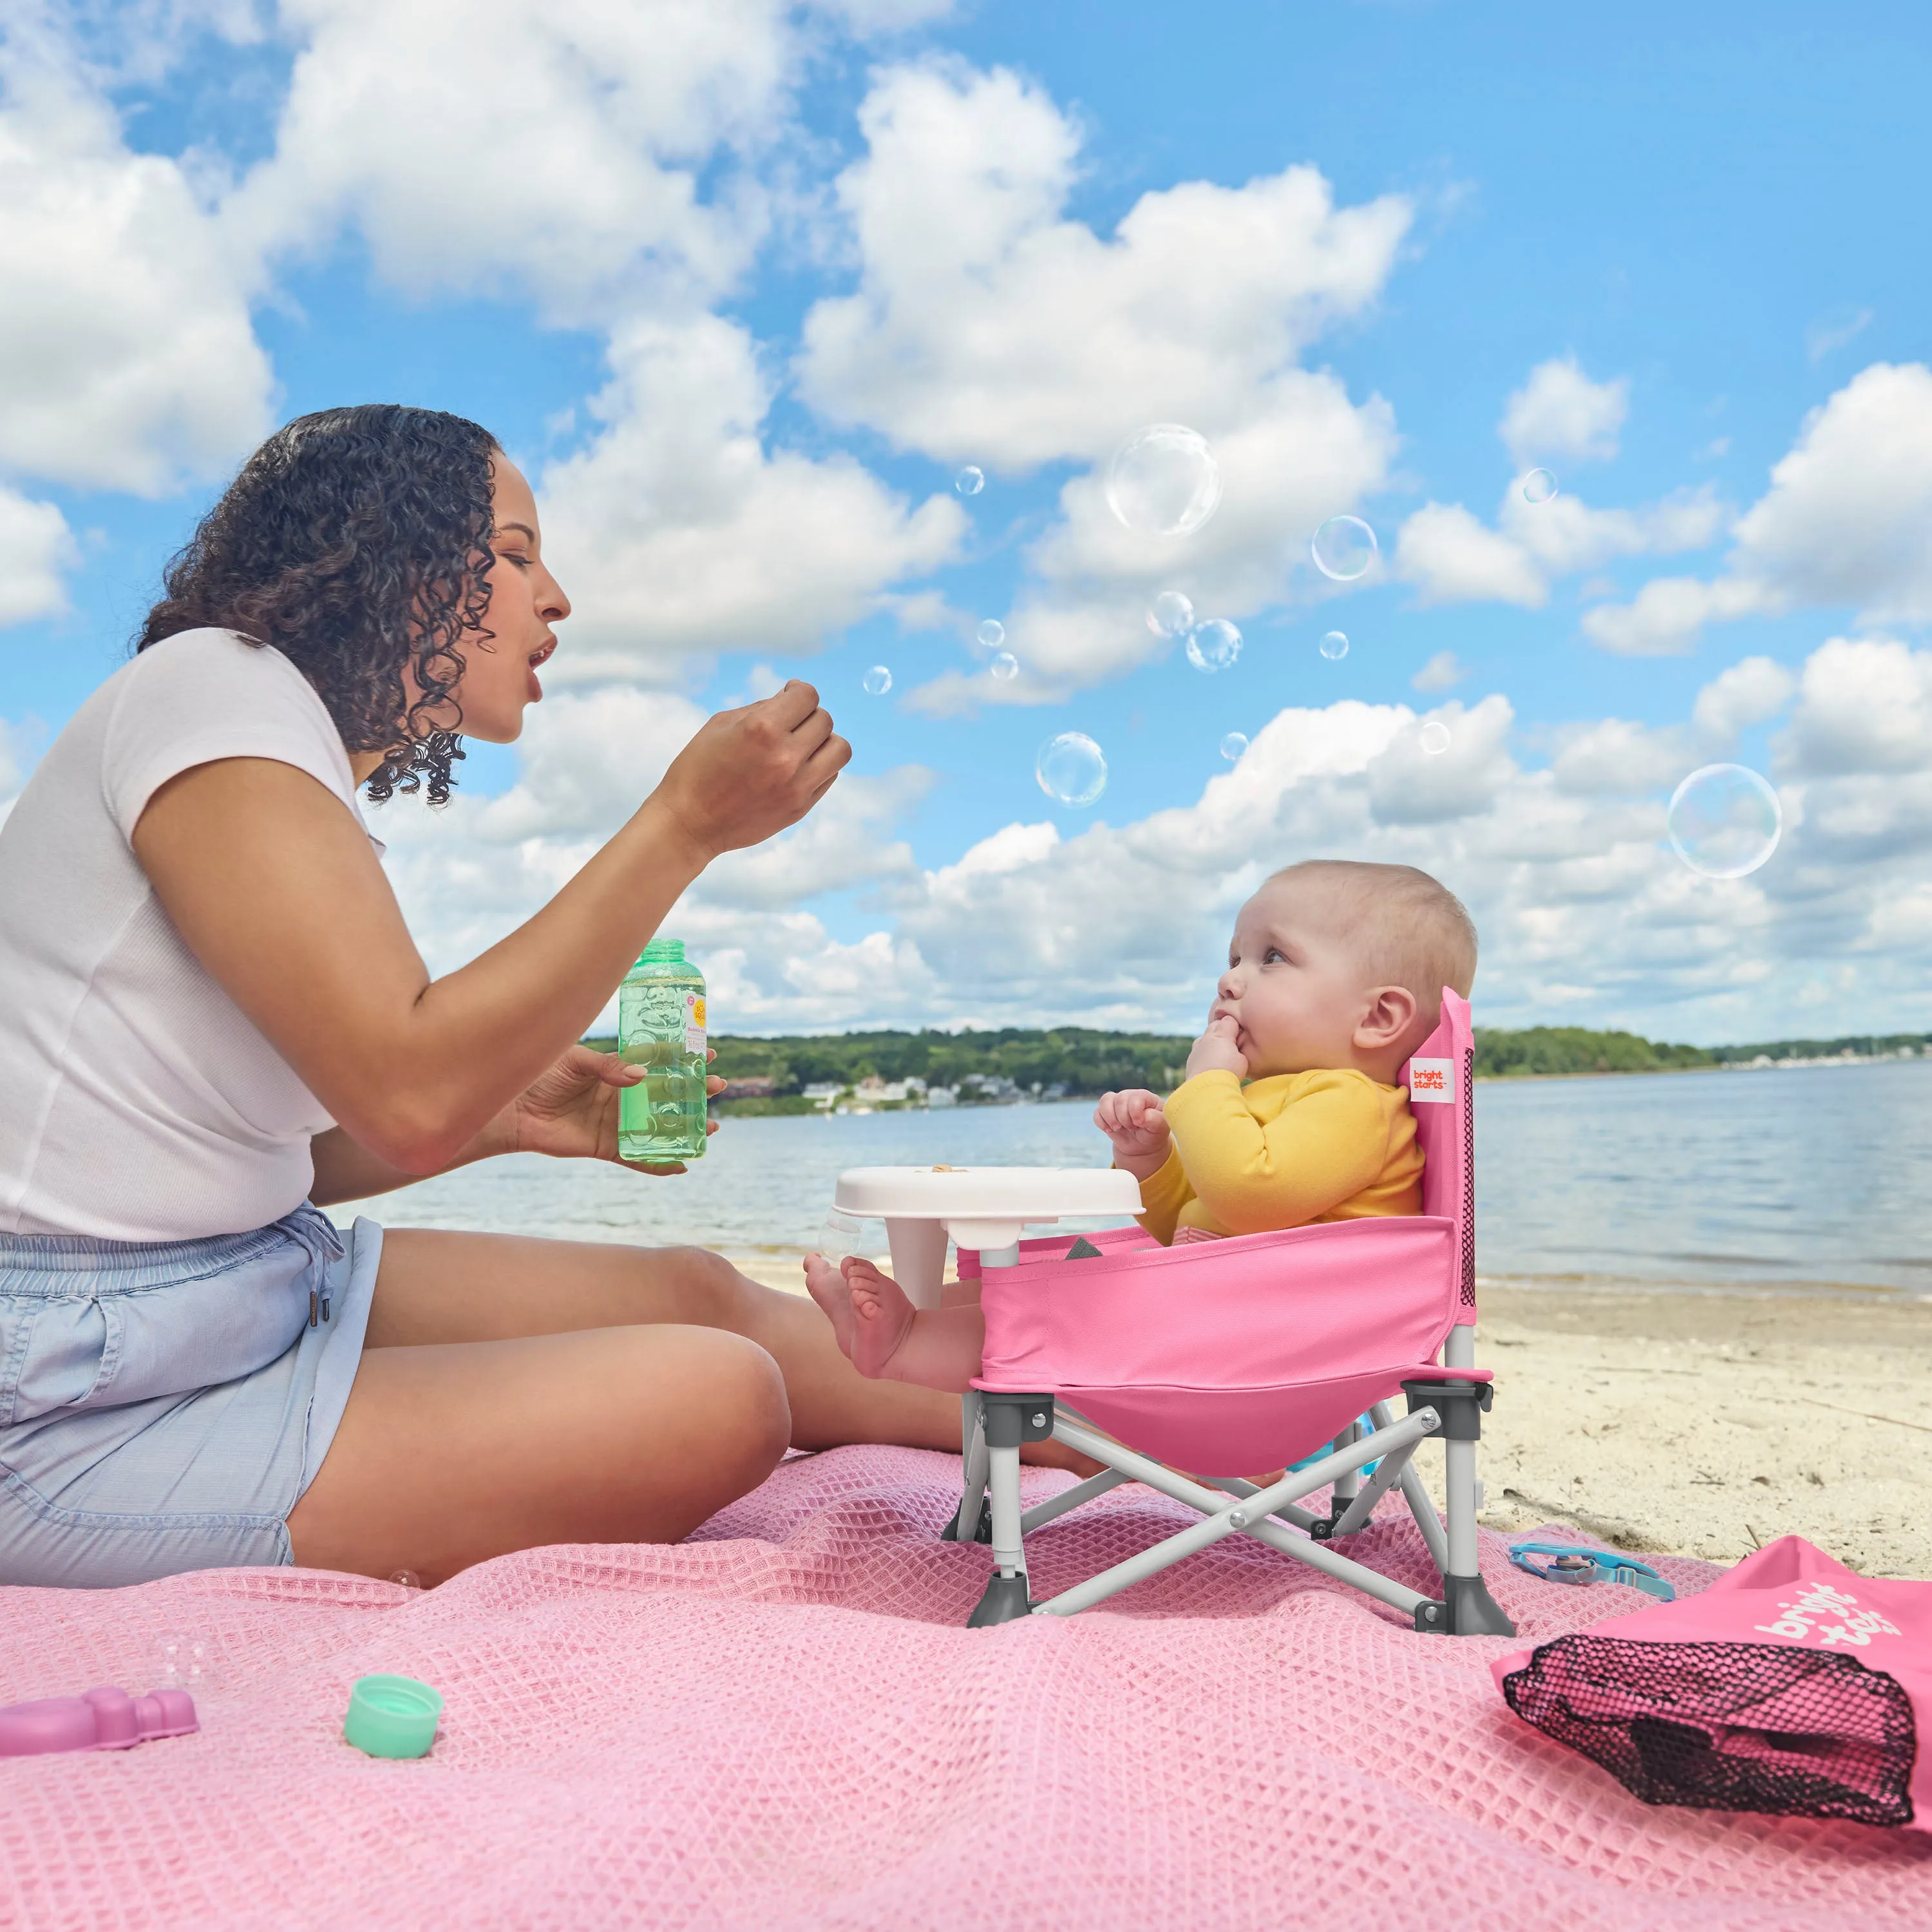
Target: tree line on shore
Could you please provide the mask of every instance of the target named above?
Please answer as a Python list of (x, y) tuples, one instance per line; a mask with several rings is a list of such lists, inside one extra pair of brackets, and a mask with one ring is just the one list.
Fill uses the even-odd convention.
[[(1039, 1097), (1083, 1097), (1130, 1086), (1168, 1092), (1182, 1079), (1191, 1036), (1117, 1032), (1072, 1026), (1045, 1028), (1005, 1028), (964, 1031), (879, 1030), (836, 1035), (762, 1037), (714, 1034), (715, 1072), (746, 1091), (722, 1103), (726, 1112), (790, 1113), (809, 1111), (806, 1087), (854, 1088), (868, 1078), (954, 1089), (961, 1103), (995, 1094)], [(1651, 1041), (1628, 1032), (1564, 1026), (1516, 1029), (1477, 1028), (1475, 1072), (1479, 1078), (1651, 1072), (1787, 1058), (1825, 1059), (1847, 1052), (1865, 1057), (1932, 1045), (1932, 1034), (1911, 1034), (1778, 1042), (1709, 1048)], [(598, 1039), (589, 1043), (608, 1048), (616, 1042)]]

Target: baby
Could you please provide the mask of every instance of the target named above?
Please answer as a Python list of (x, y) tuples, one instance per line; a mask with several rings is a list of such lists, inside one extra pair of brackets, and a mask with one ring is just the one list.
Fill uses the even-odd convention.
[[(1466, 910), (1437, 880), (1408, 866), (1317, 860), (1270, 876), (1240, 910), (1206, 1029), (1190, 1051), (1185, 1081), (1166, 1102), (1143, 1089), (1103, 1095), (1094, 1120), (1113, 1144), (1114, 1164), (1141, 1181), (1143, 1228), (1164, 1244), (1277, 1230), (1316, 1222), (1420, 1213), (1423, 1158), (1398, 1071), (1437, 1026), (1444, 986), (1467, 997), (1476, 968), (1477, 937)], [(839, 1269), (816, 1254), (805, 1263), (808, 1291), (832, 1322), (840, 1346), (864, 1375), (963, 1391), (980, 1370), (985, 1322), (976, 1304), (917, 1311), (895, 1283), (867, 1261), (849, 1257)]]

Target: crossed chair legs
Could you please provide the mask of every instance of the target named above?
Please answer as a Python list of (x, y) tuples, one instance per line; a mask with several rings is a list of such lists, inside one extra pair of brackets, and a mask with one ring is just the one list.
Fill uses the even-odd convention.
[[(1516, 1628), (1490, 1597), (1478, 1567), (1474, 1447), (1491, 1389), (1451, 1372), (1403, 1383), (1410, 1412), (1399, 1421), (1386, 1402), (1372, 1408), (1372, 1433), (1352, 1424), (1328, 1456), (1264, 1488), (1230, 1478), (1206, 1485), (1101, 1435), (1066, 1404), (1048, 1394), (968, 1394), (962, 1408), (964, 1487), (959, 1511), (943, 1533), (948, 1540), (990, 1541), (995, 1570), (968, 1625), (980, 1628), (1033, 1614), (1071, 1616), (1230, 1534), (1249, 1534), (1288, 1557), (1358, 1588), (1410, 1616), (1418, 1631), (1514, 1635)], [(1126, 1480), (1138, 1480), (1202, 1512), (1203, 1520), (1054, 1597), (1036, 1604), (1029, 1594), (1024, 1534)], [(1399, 1485), (1444, 1582), (1442, 1598), (1427, 1598), (1340, 1553), (1331, 1544), (1365, 1526), (1381, 1496)], [(1019, 1500), (1020, 1445), (1051, 1436), (1107, 1466), (1100, 1472), (1023, 1513)], [(1448, 1509), (1446, 1531), (1412, 1461), (1419, 1442), (1437, 1432), (1444, 1438)], [(1297, 1505), (1300, 1496), (1332, 1484), (1331, 1510), (1322, 1518)]]

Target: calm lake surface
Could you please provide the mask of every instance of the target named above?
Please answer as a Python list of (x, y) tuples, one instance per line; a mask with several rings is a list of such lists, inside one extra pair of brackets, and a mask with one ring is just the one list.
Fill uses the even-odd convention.
[[(1932, 1061), (1478, 1084), (1478, 1267), (1484, 1276), (1705, 1288), (1740, 1285), (1932, 1292), (1932, 1246), (1924, 1231), (1932, 1178)], [(853, 1116), (728, 1120), (704, 1160), (682, 1176), (657, 1180), (603, 1165), (514, 1156), (422, 1184), (362, 1208), (386, 1226), (455, 1228), (650, 1244), (694, 1242), (727, 1250), (797, 1250), (814, 1245), (840, 1170), (866, 1164), (1105, 1166), (1106, 1144), (1091, 1124), (1090, 1102)]]

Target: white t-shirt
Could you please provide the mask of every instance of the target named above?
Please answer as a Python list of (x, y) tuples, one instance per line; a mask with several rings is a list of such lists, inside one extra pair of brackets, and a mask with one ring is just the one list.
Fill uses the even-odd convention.
[(130, 844), (138, 819), (155, 790), (185, 769), (228, 757), (270, 758), (310, 773), (362, 823), (345, 746), (320, 698), (287, 657), (226, 631), (200, 628), (164, 639), (117, 672), (86, 701), (46, 754), (0, 830), (0, 1231), (146, 1241), (196, 1238), (265, 1226), (299, 1205), (313, 1183), (309, 1138), (334, 1124), (300, 1078), (190, 951), (154, 896)]

